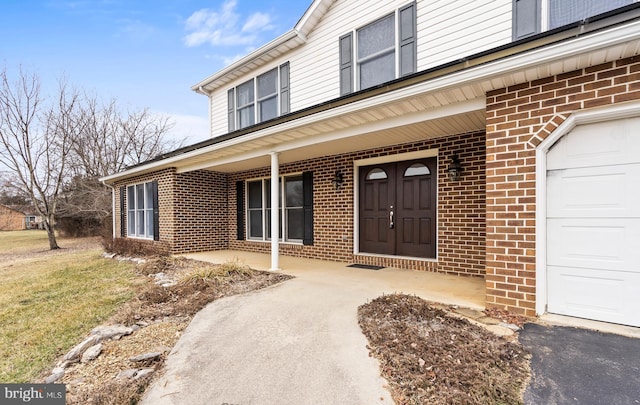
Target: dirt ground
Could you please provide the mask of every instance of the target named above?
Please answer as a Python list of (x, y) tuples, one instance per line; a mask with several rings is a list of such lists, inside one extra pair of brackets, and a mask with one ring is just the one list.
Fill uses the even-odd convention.
[[(393, 399), (398, 404), (520, 404), (529, 374), (529, 355), (519, 343), (495, 335), (483, 328), (458, 317), (451, 316), (444, 310), (430, 306), (428, 302), (414, 296), (402, 295), (386, 295), (359, 307), (358, 316), (360, 325), (369, 342), (370, 353), (380, 361), (382, 376), (388, 380)], [(502, 312), (501, 317), (509, 318), (508, 314)]]
[[(516, 340), (501, 338), (459, 317), (450, 316), (443, 305), (431, 305), (418, 297), (403, 295), (387, 295), (360, 306), (358, 313), (359, 323), (369, 342), (369, 351), (381, 362), (381, 374), (388, 382), (394, 401), (399, 404), (519, 404), (529, 376), (529, 356)], [(213, 300), (266, 287), (286, 280), (290, 276), (251, 270), (238, 263), (219, 266), (182, 258), (157, 257), (135, 267), (140, 276), (139, 291), (135, 298), (123, 306), (107, 323), (135, 326), (135, 332), (118, 340), (104, 342), (102, 353), (95, 361), (73, 364), (67, 369), (61, 382), (67, 384), (67, 404), (136, 404), (155, 374), (161, 373), (164, 360), (196, 312)], [(137, 379), (114, 379), (119, 372), (135, 367), (128, 358), (150, 352), (162, 352), (161, 357), (144, 365), (157, 371), (153, 374)], [(489, 316), (520, 326), (527, 319), (502, 311), (486, 311)], [(178, 283), (164, 288), (155, 283), (158, 272)], [(66, 247), (80, 250), (95, 247), (96, 241), (84, 240)]]
[[(143, 367), (161, 370), (164, 360), (194, 315), (208, 303), (223, 297), (266, 287), (290, 278), (286, 275), (255, 271), (235, 262), (219, 266), (182, 258), (158, 257), (137, 266), (137, 271), (146, 279), (135, 298), (123, 306), (106, 324), (122, 324), (137, 329), (133, 334), (114, 340), (104, 342), (102, 353), (93, 361), (75, 364), (66, 369), (62, 382), (67, 384), (67, 404), (136, 404), (154, 375), (136, 379), (115, 377), (122, 371), (138, 367), (128, 359), (145, 353), (158, 352), (163, 354), (160, 358), (147, 362)], [(175, 280), (177, 284), (164, 287), (155, 283), (157, 273), (163, 273), (165, 279)]]

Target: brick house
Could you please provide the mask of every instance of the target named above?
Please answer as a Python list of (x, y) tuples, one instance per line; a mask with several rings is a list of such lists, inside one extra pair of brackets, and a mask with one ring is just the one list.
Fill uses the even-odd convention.
[[(640, 194), (640, 133), (640, 5), (630, 0), (569, 2), (558, 0), (486, 0), (438, 1), (314, 0), (295, 28), (192, 87), (207, 98), (210, 108), (211, 138), (102, 179), (114, 189), (114, 236), (147, 240), (175, 253), (228, 249), (269, 253), (275, 270), (282, 255), (422, 270), (485, 278), (487, 305), (531, 315), (549, 312), (640, 327), (640, 205), (632, 203)], [(271, 229), (279, 229), (279, 238), (271, 238)]]
[(8, 206), (0, 204), (0, 231), (6, 231), (25, 230), (25, 214), (20, 210), (13, 207)]

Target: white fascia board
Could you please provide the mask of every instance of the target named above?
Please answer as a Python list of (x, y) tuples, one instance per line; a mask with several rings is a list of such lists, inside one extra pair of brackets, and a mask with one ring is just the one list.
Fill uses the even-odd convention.
[(274, 50), (292, 40), (299, 38), (298, 46), (302, 43), (306, 41), (306, 37), (299, 35), (297, 30), (293, 29), (278, 37), (270, 42), (255, 50), (246, 56), (228, 66), (191, 87), (192, 91), (198, 91), (212, 82), (221, 78), (241, 68), (241, 67), (250, 63), (273, 50)]
[[(306, 37), (315, 27), (316, 23), (321, 20), (328, 8), (333, 4), (334, 0), (314, 0), (297, 23), (294, 29), (296, 30)], [(324, 5), (324, 9), (320, 7)]]
[[(325, 12), (332, 4), (334, 0), (315, 0), (305, 12), (294, 28), (290, 30), (235, 62), (191, 87), (192, 90), (197, 92), (202, 90), (206, 85), (225, 76), (252, 62), (262, 56), (295, 39), (298, 39), (297, 44), (288, 44), (293, 48), (306, 42), (308, 33), (311, 32), (317, 23), (323, 16)], [(326, 7), (322, 8), (323, 4)]]
[[(329, 118), (362, 110), (417, 95), (437, 92), (472, 83), (489, 82), (492, 78), (531, 68), (585, 53), (609, 47), (626, 42), (640, 39), (640, 21), (635, 21), (624, 25), (613, 27), (603, 31), (535, 49), (439, 77), (411, 86), (361, 100), (284, 123), (186, 153), (121, 172), (101, 179), (108, 182), (140, 173), (162, 168), (172, 167), (174, 163), (241, 143), (248, 142)], [(495, 88), (493, 84), (485, 86), (484, 91), (489, 91)]]

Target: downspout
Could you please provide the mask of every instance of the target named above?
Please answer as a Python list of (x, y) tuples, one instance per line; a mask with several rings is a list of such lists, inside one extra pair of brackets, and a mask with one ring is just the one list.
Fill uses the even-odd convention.
[(112, 186), (108, 184), (103, 180), (102, 183), (106, 186), (111, 189), (112, 199), (112, 238), (115, 239), (116, 237), (116, 223), (115, 210), (116, 206), (115, 193), (115, 188)]

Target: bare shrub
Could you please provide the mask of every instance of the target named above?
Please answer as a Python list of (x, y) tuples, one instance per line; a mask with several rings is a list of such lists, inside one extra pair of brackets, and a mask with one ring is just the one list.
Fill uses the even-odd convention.
[(102, 245), (106, 252), (124, 256), (145, 257), (149, 257), (166, 256), (170, 254), (166, 247), (162, 246), (157, 243), (130, 239), (131, 238), (120, 238), (104, 237), (102, 241)]
[(255, 272), (246, 265), (241, 263), (237, 258), (231, 261), (228, 261), (223, 264), (214, 266), (209, 265), (197, 266), (191, 271), (185, 274), (179, 279), (179, 285), (200, 284), (214, 282), (222, 282), (231, 277), (238, 279), (247, 279), (252, 277)]
[(161, 257), (149, 260), (138, 267), (140, 272), (148, 275), (163, 272), (180, 280), (176, 285), (165, 287), (152, 283), (146, 284), (140, 291), (136, 298), (123, 307), (115, 317), (113, 322), (131, 325), (143, 320), (152, 321), (171, 316), (192, 316), (210, 302), (225, 296), (241, 293), (265, 287), (272, 284), (289, 279), (292, 276), (256, 271), (236, 260), (220, 265), (216, 265), (183, 258)]

